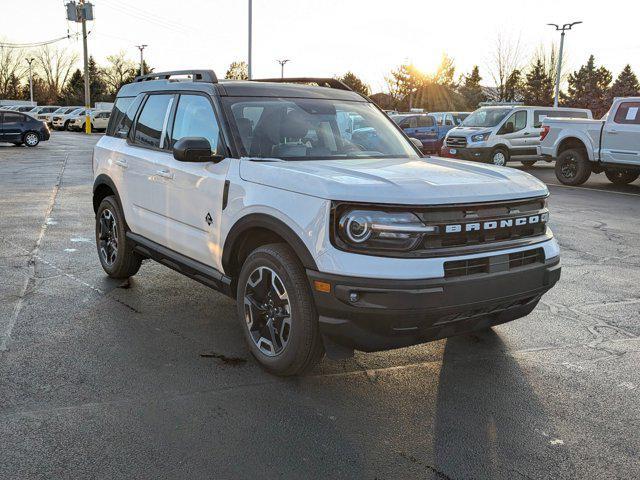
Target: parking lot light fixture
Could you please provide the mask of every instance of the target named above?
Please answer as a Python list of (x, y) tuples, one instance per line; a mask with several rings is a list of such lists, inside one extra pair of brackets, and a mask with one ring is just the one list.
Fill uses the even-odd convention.
[(570, 30), (575, 25), (583, 23), (582, 21), (578, 21), (570, 23), (566, 23), (561, 26), (557, 24), (548, 23), (547, 25), (555, 27), (556, 31), (561, 31), (561, 37), (558, 56), (558, 60), (556, 76), (555, 88), (554, 103), (554, 107), (558, 108), (559, 96), (559, 89), (561, 73), (561, 69), (565, 31)]
[(292, 60), (288, 59), (282, 59), (280, 60), (275, 60), (280, 64), (281, 68), (281, 79), (284, 78), (284, 65)]
[(29, 79), (30, 95), (30, 99), (32, 105), (34, 101), (33, 90), (33, 79), (32, 64), (35, 59), (36, 58), (27, 58), (26, 60), (29, 66)]

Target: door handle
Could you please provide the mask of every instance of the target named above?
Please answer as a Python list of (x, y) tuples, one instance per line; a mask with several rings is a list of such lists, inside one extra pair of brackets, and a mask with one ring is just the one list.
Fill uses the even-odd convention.
[(174, 175), (170, 170), (166, 169), (161, 169), (156, 172), (156, 175), (161, 177), (169, 179), (173, 179), (174, 177)]
[(617, 134), (618, 132), (618, 130), (614, 129), (610, 129), (606, 131), (607, 133), (612, 134)]
[(523, 135), (526, 136), (530, 135), (530, 132), (524, 132)]
[(126, 160), (122, 159), (116, 159), (115, 162), (118, 165), (124, 168), (127, 168), (128, 166), (128, 164)]

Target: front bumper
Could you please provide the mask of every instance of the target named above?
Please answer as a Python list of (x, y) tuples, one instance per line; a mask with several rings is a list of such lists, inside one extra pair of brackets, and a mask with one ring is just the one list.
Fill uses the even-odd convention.
[[(455, 158), (472, 161), (488, 162), (490, 159), (491, 149), (487, 147), (473, 148), (464, 148), (450, 147), (443, 145), (440, 151), (442, 157)], [(450, 152), (455, 151), (455, 154)]]
[[(559, 257), (543, 262), (515, 268), (509, 270), (457, 277), (416, 280), (391, 280), (336, 276), (307, 270), (319, 316), (320, 331), (328, 340), (344, 347), (365, 351), (376, 351), (407, 346), (479, 330), (520, 318), (530, 313), (536, 306), (541, 296), (554, 286), (560, 277), (561, 268)], [(316, 280), (331, 285), (330, 292), (324, 293), (314, 288)]]
[(422, 149), (423, 153), (439, 152), (442, 146), (442, 140), (436, 138), (432, 139), (419, 139), (422, 143)]

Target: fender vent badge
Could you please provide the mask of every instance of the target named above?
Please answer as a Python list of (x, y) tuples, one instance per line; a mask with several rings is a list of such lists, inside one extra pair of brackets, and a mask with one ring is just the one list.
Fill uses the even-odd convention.
[(213, 222), (213, 220), (209, 212), (208, 212), (205, 218), (206, 223), (210, 226)]

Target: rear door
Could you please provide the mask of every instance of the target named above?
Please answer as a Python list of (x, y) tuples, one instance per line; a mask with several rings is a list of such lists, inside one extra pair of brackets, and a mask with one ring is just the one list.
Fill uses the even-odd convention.
[(602, 141), (602, 159), (607, 162), (636, 165), (640, 165), (640, 102), (634, 101), (623, 101), (619, 105), (612, 120), (610, 117), (604, 127)]
[[(164, 218), (165, 234), (169, 248), (209, 266), (221, 270), (220, 228), (221, 222), (223, 192), (229, 166), (230, 159), (226, 158), (220, 162), (180, 162), (168, 154), (158, 159), (158, 169), (165, 173), (153, 183), (154, 193), (161, 214)], [(182, 137), (203, 137), (208, 140), (214, 153), (224, 154), (226, 152), (210, 95), (195, 93), (180, 94), (167, 135), (169, 149)]]

